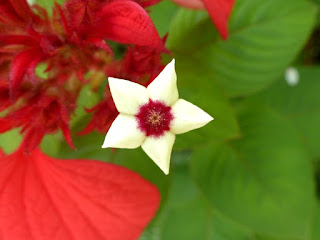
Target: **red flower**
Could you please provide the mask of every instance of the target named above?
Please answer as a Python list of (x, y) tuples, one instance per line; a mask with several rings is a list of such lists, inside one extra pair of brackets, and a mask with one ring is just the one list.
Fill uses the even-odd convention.
[(0, 236), (2, 240), (127, 240), (137, 239), (145, 227), (154, 215), (159, 205), (160, 197), (157, 189), (137, 174), (120, 166), (91, 160), (67, 160), (63, 161), (46, 156), (38, 148), (28, 155), (20, 148), (11, 155), (5, 156), (0, 152)]
[[(61, 89), (56, 92), (52, 92), (54, 89), (40, 89), (41, 94), (33, 94), (38, 92), (36, 91), (25, 94), (24, 103), (19, 103), (19, 107), (14, 110), (9, 110), (6, 116), (0, 119), (0, 133), (2, 133), (17, 127), (22, 127), (21, 133), (25, 133), (25, 151), (30, 152), (40, 144), (43, 137), (47, 134), (53, 133), (59, 129), (61, 129), (68, 144), (73, 148), (74, 148), (72, 141), (69, 127), (70, 113), (74, 108), (72, 97), (67, 92), (63, 93)], [(6, 104), (9, 100), (1, 100)]]
[(207, 9), (208, 12), (212, 20), (223, 38), (226, 39), (228, 38), (228, 20), (235, 2), (235, 0), (172, 0), (175, 2), (180, 5), (188, 8), (199, 9)]
[[(147, 12), (142, 8), (158, 2), (154, 0), (139, 0), (135, 1), (127, 0), (69, 0), (62, 7), (57, 4), (53, 10), (53, 17), (49, 18), (45, 10), (37, 6), (33, 6), (38, 14), (34, 13), (25, 0), (19, 0), (17, 4), (14, 0), (10, 1), (0, 2), (0, 55), (4, 70), (0, 68), (0, 91), (3, 95), (0, 100), (0, 112), (10, 107), (5, 116), (1, 120), (0, 132), (4, 132), (17, 127), (23, 127), (21, 132), (25, 134), (26, 150), (31, 151), (40, 143), (45, 134), (49, 134), (61, 129), (69, 145), (73, 147), (69, 126), (70, 116), (75, 108), (78, 95), (82, 87), (87, 81), (83, 75), (88, 72), (102, 72), (116, 65), (121, 66), (122, 74), (133, 75), (138, 80), (146, 75), (149, 79), (161, 70), (160, 55), (164, 50), (164, 43), (160, 38)], [(113, 105), (110, 97), (93, 109), (95, 117), (84, 132), (90, 131), (96, 128), (106, 133), (110, 123), (118, 113), (109, 107), (104, 109), (100, 107)], [(134, 44), (124, 60), (116, 62), (105, 39), (109, 39), (124, 44)], [(35, 69), (40, 62), (46, 63), (49, 79), (40, 79), (35, 76)], [(134, 52), (139, 54), (139, 64), (143, 59), (145, 69), (136, 69), (137, 75), (133, 70), (135, 59), (129, 61), (129, 55)], [(28, 84), (26, 76), (34, 85)], [(103, 115), (105, 119), (96, 120)], [(110, 71), (105, 71), (110, 75)]]
[[(34, 69), (40, 61), (45, 61), (48, 65), (53, 78), (67, 79), (75, 72), (81, 81), (85, 73), (89, 71), (92, 66), (99, 66), (98, 60), (106, 62), (96, 48), (102, 49), (104, 54), (111, 52), (111, 50), (104, 39), (108, 39), (126, 44), (132, 44), (162, 49), (164, 46), (150, 18), (147, 13), (140, 5), (133, 1), (129, 0), (97, 1), (77, 0), (67, 1), (63, 7), (56, 5), (53, 17), (51, 21), (44, 10), (37, 6), (39, 16), (33, 14), (30, 8), (25, 2), (25, 0), (19, 0), (21, 6), (17, 12), (14, 7), (15, 4), (11, 3), (0, 4), (0, 26), (7, 30), (0, 32), (0, 52), (15, 47), (17, 53), (12, 61), (10, 74), (11, 90), (14, 98), (14, 93), (19, 87), (26, 73), (33, 83), (35, 79), (34, 74)], [(22, 12), (31, 13), (21, 16)], [(1, 12), (1, 7), (5, 9)], [(27, 25), (21, 23), (28, 23), (28, 28)], [(10, 21), (6, 20), (8, 16)]]

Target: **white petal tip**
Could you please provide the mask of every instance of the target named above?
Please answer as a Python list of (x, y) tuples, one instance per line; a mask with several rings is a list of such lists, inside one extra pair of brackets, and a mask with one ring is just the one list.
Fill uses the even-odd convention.
[(159, 165), (159, 167), (163, 172), (166, 176), (167, 175), (169, 174), (169, 166), (164, 167), (160, 167)]
[(208, 123), (214, 120), (214, 118), (209, 115), (208, 116)]

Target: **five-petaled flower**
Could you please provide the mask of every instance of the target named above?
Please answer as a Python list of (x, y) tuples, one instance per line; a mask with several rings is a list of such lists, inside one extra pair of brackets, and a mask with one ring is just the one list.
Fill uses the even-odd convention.
[(147, 88), (136, 83), (126, 80), (113, 78), (109, 78), (109, 84), (112, 96), (117, 109), (120, 113), (111, 126), (106, 136), (102, 148), (127, 148), (132, 149), (141, 146), (146, 153), (160, 168), (165, 174), (169, 174), (170, 158), (176, 134), (181, 134), (205, 125), (213, 119), (210, 115), (191, 103), (179, 98), (177, 87), (177, 78), (175, 70), (175, 62), (173, 59)]

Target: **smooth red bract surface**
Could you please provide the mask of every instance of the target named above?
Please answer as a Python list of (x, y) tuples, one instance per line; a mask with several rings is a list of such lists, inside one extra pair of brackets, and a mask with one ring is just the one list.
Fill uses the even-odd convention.
[(166, 131), (170, 131), (170, 124), (174, 118), (172, 113), (171, 112), (171, 107), (167, 106), (163, 103), (159, 101), (155, 101), (149, 100), (150, 101), (146, 104), (140, 107), (138, 114), (135, 116), (137, 120), (139, 129), (147, 136), (156, 137), (156, 138), (164, 135)]
[(159, 205), (160, 199), (158, 190), (151, 184), (132, 171), (116, 165), (92, 160), (59, 160), (46, 156), (38, 148), (29, 154), (24, 153), (24, 148), (20, 147), (17, 151), (10, 155), (4, 157), (0, 150), (0, 240), (133, 240), (137, 239), (145, 227), (155, 214)]

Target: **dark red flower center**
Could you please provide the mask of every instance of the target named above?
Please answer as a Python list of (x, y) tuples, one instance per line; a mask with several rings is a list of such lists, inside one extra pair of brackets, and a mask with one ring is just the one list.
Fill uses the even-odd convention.
[(137, 115), (135, 116), (137, 120), (139, 129), (147, 136), (158, 137), (163, 136), (165, 132), (170, 130), (170, 125), (173, 119), (174, 118), (172, 113), (171, 112), (171, 107), (168, 106), (162, 102), (149, 100), (150, 101), (146, 104), (140, 107), (140, 109)]

